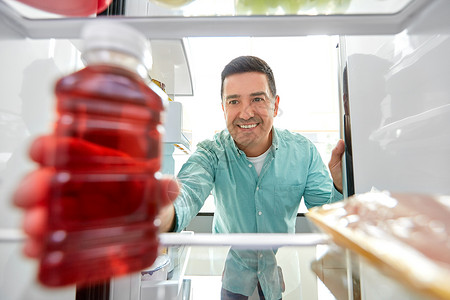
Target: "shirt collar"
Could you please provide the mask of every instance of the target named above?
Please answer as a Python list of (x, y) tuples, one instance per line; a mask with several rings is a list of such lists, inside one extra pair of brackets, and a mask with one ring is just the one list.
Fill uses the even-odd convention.
[(272, 147), (274, 150), (278, 150), (279, 146), (279, 139), (278, 130), (273, 127), (272, 128)]

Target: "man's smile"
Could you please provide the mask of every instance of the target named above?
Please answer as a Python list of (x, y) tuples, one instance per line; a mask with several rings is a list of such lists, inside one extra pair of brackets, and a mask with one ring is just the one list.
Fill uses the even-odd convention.
[(251, 129), (256, 127), (256, 125), (257, 127), (259, 123), (255, 123), (253, 124), (237, 124), (238, 127), (244, 129)]

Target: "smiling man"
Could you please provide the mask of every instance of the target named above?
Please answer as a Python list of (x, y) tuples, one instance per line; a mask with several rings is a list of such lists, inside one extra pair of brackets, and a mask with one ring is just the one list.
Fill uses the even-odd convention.
[[(182, 231), (197, 214), (212, 190), (216, 209), (214, 216), (212, 232), (217, 233), (295, 233), (295, 221), (300, 202), (303, 196), (307, 208), (336, 201), (342, 199), (341, 157), (344, 151), (343, 141), (339, 141), (333, 152), (329, 165), (332, 180), (315, 146), (302, 135), (275, 128), (272, 123), (277, 115), (280, 98), (276, 93), (276, 86), (271, 68), (261, 59), (251, 56), (242, 56), (231, 61), (223, 70), (221, 91), (222, 105), (227, 128), (215, 135), (213, 139), (204, 141), (197, 145), (197, 149), (183, 166), (177, 176), (181, 186), (180, 194), (172, 206), (165, 210), (161, 217), (163, 230)], [(280, 271), (276, 264), (275, 251), (240, 251), (231, 249), (225, 267), (222, 284), (222, 299), (247, 299), (257, 288), (261, 298), (272, 299), (280, 299), (283, 285)]]

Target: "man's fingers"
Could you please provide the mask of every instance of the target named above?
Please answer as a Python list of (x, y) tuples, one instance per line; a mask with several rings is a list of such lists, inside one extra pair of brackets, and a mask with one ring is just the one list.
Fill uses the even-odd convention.
[(23, 224), (23, 228), (24, 232), (33, 237), (39, 238), (43, 236), (47, 230), (47, 226), (48, 212), (45, 206), (36, 206), (30, 209), (26, 210)]
[(40, 136), (35, 139), (30, 145), (29, 154), (31, 158), (32, 159), (36, 162), (43, 164), (48, 156), (53, 155), (51, 154), (55, 152), (56, 144), (56, 137), (51, 135), (47, 135), (43, 136)]
[(59, 137), (55, 135), (49, 135), (36, 138), (31, 144), (29, 152), (31, 158), (35, 161), (43, 166), (70, 167), (78, 167), (87, 164), (99, 166), (109, 166), (110, 164), (135, 165), (142, 164), (142, 158), (134, 159), (122, 150), (115, 149), (79, 138), (69, 137)]
[(39, 258), (43, 252), (44, 246), (41, 239), (37, 238), (29, 237), (25, 242), (24, 244), (23, 251), (26, 256), (33, 258)]
[(341, 162), (342, 156), (345, 151), (345, 144), (343, 140), (339, 140), (335, 148), (333, 149), (330, 161), (328, 165), (333, 181), (334, 185), (338, 191), (342, 193), (343, 189), (342, 170), (342, 164)]
[(336, 165), (340, 164), (342, 156), (345, 150), (345, 144), (343, 140), (339, 140), (336, 146), (332, 151), (331, 160), (330, 158), (329, 166), (330, 170), (337, 166)]
[(26, 175), (24, 179), (20, 183), (13, 197), (14, 204), (20, 207), (26, 208), (41, 204), (46, 204), (49, 193), (49, 189), (51, 180), (54, 174), (53, 170), (49, 168), (41, 168)]

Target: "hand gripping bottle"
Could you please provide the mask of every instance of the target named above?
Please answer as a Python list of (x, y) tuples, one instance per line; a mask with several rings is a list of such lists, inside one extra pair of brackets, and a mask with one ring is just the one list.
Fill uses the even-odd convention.
[(46, 286), (57, 286), (88, 283), (139, 270), (151, 265), (156, 258), (158, 245), (156, 216), (159, 210), (160, 196), (158, 176), (161, 164), (161, 127), (162, 117), (168, 99), (166, 94), (156, 85), (145, 79), (147, 75), (146, 61), (150, 56), (146, 38), (130, 27), (114, 22), (92, 22), (81, 31), (84, 44), (82, 57), (86, 64), (85, 68), (60, 79), (55, 88), (58, 116), (54, 127), (55, 152), (47, 153), (42, 167), (54, 168), (55, 174), (50, 185), (47, 204), (49, 216), (45, 251), (40, 260), (39, 279)]

